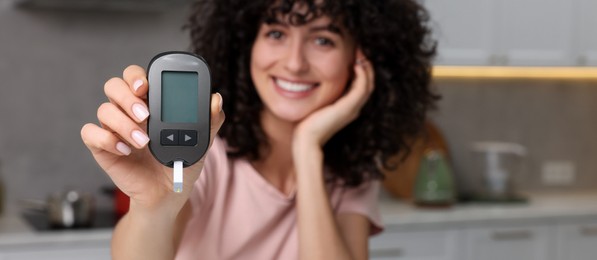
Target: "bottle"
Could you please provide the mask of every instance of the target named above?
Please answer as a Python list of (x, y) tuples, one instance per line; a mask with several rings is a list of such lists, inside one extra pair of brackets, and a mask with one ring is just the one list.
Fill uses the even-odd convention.
[(455, 201), (455, 196), (456, 192), (451, 168), (446, 158), (441, 151), (435, 150), (431, 150), (426, 152), (422, 160), (415, 182), (415, 201), (416, 205), (424, 207), (450, 207)]

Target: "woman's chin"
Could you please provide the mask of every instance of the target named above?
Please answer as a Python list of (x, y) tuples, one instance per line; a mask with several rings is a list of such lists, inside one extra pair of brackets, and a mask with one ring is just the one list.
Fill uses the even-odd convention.
[(284, 121), (291, 123), (298, 123), (303, 120), (303, 119), (307, 117), (307, 115), (289, 114), (285, 115), (279, 115), (278, 117)]
[(297, 110), (291, 111), (278, 110), (273, 113), (275, 117), (282, 121), (290, 123), (298, 123), (304, 119), (311, 113), (307, 112), (295, 111)]

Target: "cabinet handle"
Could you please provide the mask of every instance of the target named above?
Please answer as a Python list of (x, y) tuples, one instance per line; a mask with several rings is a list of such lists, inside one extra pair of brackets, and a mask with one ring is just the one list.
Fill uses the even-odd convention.
[(509, 64), (509, 56), (507, 55), (502, 55), (501, 58), (501, 62), (500, 62), (501, 64), (499, 65), (505, 66)]
[(489, 57), (489, 65), (496, 66), (494, 65), (499, 65), (499, 59), (497, 55), (495, 54), (491, 54)]
[(585, 226), (587, 227), (581, 227), (580, 229), (580, 233), (584, 236), (597, 236), (597, 226), (593, 226), (591, 227)]
[(403, 256), (403, 250), (402, 250), (398, 248), (387, 248), (385, 249), (377, 249), (370, 251), (371, 257), (396, 257)]
[(586, 56), (587, 55), (582, 55), (578, 56), (577, 60), (577, 64), (581, 66), (586, 66), (588, 62), (588, 60)]
[(491, 237), (493, 240), (500, 241), (522, 240), (526, 240), (531, 239), (533, 235), (531, 231), (525, 230), (517, 230), (513, 231), (497, 231), (492, 233)]

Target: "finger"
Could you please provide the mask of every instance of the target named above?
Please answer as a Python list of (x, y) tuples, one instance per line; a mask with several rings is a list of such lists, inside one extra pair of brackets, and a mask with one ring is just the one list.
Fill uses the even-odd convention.
[(360, 64), (364, 69), (367, 80), (367, 86), (366, 84), (367, 89), (369, 92), (370, 93), (374, 90), (375, 86), (375, 75), (373, 65), (369, 60), (365, 59)]
[(133, 93), (138, 97), (145, 97), (148, 90), (147, 77), (145, 69), (137, 65), (129, 65), (123, 72), (123, 78), (130, 88)]
[(108, 128), (117, 134), (130, 144), (139, 149), (144, 147), (150, 140), (144, 130), (140, 128), (138, 124), (120, 110), (112, 103), (103, 103), (98, 109), (97, 115), (100, 122)]
[(355, 64), (354, 71), (355, 69), (355, 78), (351, 86), (351, 90), (349, 92), (346, 97), (349, 103), (353, 105), (351, 111), (357, 110), (358, 111), (366, 101), (368, 97), (368, 85), (367, 87), (369, 81), (367, 73), (364, 66), (361, 64)]
[(112, 78), (105, 83), (104, 90), (106, 95), (110, 100), (113, 103), (119, 107), (138, 123), (142, 122), (149, 116), (149, 112), (147, 107), (144, 101), (132, 93), (130, 88), (127, 83), (123, 80), (119, 78)]
[(97, 151), (106, 151), (119, 156), (128, 156), (131, 152), (131, 148), (111, 132), (98, 126), (94, 124), (88, 123), (82, 127), (81, 132), (81, 136), (83, 141), (90, 151), (94, 152)]
[(346, 115), (340, 116), (341, 118), (345, 118), (349, 120), (354, 120), (359, 114), (362, 107), (366, 101), (368, 97), (368, 93), (366, 85), (367, 81), (364, 69), (361, 65), (355, 63), (354, 68), (355, 72), (355, 76), (352, 82), (348, 93), (336, 101), (333, 106), (337, 107), (337, 111), (341, 111), (338, 113), (343, 113)]
[(369, 92), (372, 92), (374, 88), (374, 73), (372, 64), (370, 62), (364, 54), (362, 50), (359, 48), (356, 49), (355, 57), (356, 61), (355, 62), (356, 65), (362, 65), (365, 70), (365, 75), (367, 79), (367, 84), (366, 86)]
[(210, 145), (211, 147), (211, 143), (217, 134), (224, 122), (225, 118), (225, 114), (223, 110), (222, 109), (223, 105), (223, 101), (222, 96), (218, 93), (214, 94), (212, 94), (211, 101), (211, 118), (210, 141)]
[(359, 48), (356, 49), (355, 58), (356, 59), (355, 63), (359, 64), (360, 63), (366, 58), (361, 49)]

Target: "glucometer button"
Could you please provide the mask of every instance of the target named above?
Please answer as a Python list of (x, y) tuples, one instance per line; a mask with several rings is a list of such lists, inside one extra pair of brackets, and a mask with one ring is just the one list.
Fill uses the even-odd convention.
[(193, 130), (180, 130), (179, 133), (179, 145), (188, 146), (195, 146), (197, 143), (197, 131)]
[(160, 141), (161, 145), (170, 146), (180, 145), (179, 144), (179, 130), (165, 129), (160, 131)]

